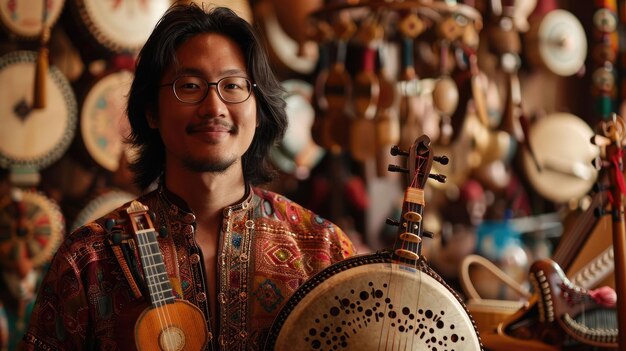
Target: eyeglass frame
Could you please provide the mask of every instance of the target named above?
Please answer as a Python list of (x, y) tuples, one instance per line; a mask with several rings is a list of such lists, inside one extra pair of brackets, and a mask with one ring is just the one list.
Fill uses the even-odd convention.
[[(211, 86), (215, 86), (217, 95), (220, 100), (225, 103), (230, 104), (239, 104), (244, 102), (248, 100), (252, 94), (253, 88), (257, 87), (256, 83), (253, 83), (249, 78), (240, 76), (230, 76), (224, 77), (215, 82), (210, 82), (204, 78), (194, 75), (184, 75), (175, 79), (170, 83), (163, 84), (158, 87), (160, 88), (168, 86), (172, 86), (172, 90), (177, 100), (182, 103), (187, 104), (198, 104), (205, 100), (209, 93)], [(181, 100), (176, 91), (175, 85), (178, 80), (187, 77), (192, 77), (197, 78), (206, 82), (207, 84), (207, 89), (205, 94), (200, 100), (193, 102), (188, 102)], [(225, 100), (220, 92), (219, 83), (224, 80), (230, 78), (240, 78), (245, 80), (249, 83), (250, 87), (249, 93), (247, 97), (243, 100), (238, 102), (233, 102)]]

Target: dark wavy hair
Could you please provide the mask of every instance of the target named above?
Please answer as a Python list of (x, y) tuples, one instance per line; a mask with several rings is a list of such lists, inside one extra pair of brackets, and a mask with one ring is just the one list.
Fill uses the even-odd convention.
[(261, 184), (271, 181), (275, 173), (269, 158), (270, 148), (283, 137), (287, 124), (287, 119), (282, 87), (273, 72), (267, 57), (267, 52), (262, 42), (251, 25), (228, 8), (218, 7), (206, 11), (195, 4), (177, 4), (170, 7), (160, 20), (140, 52), (136, 66), (135, 77), (130, 89), (127, 108), (127, 112), (131, 128), (129, 142), (138, 149), (138, 156), (129, 166), (134, 173), (136, 184), (144, 190), (158, 179), (164, 170), (165, 158), (165, 147), (158, 131), (148, 126), (148, 113), (158, 118), (158, 96), (160, 80), (164, 71), (172, 64), (177, 64), (176, 49), (187, 40), (196, 35), (206, 33), (215, 33), (223, 35), (233, 40), (243, 52), (249, 74), (257, 86), (253, 91), (257, 102), (257, 115), (258, 125), (251, 145), (242, 158), (244, 178), (249, 184)]

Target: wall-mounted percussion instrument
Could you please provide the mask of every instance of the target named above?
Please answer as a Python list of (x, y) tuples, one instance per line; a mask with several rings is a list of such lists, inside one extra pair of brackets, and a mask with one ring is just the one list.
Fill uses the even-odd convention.
[(555, 113), (546, 116), (533, 123), (530, 129), (530, 135), (527, 141), (535, 152), (534, 159), (527, 149), (523, 149), (523, 163), (526, 174), (530, 183), (539, 194), (549, 200), (558, 203), (565, 203), (573, 199), (576, 200), (589, 192), (596, 181), (597, 171), (590, 163), (599, 153), (598, 148), (593, 146), (589, 141), (594, 134), (586, 122), (574, 115), (567, 113)]
[[(171, 0), (127, 1), (72, 0), (71, 0), (68, 4), (70, 12), (77, 23), (81, 34), (91, 42), (93, 47), (98, 48), (109, 53), (118, 54), (136, 54), (148, 38), (157, 22), (172, 3)], [(82, 51), (88, 56), (88, 52)]]
[(317, 274), (299, 288), (286, 303), (275, 319), (266, 344), (266, 349), (284, 350), (288, 349), (307, 350), (321, 348), (359, 350), (389, 349), (418, 350), (480, 350), (482, 346), (473, 321), (459, 297), (428, 265), (421, 255), (421, 241), (425, 234), (422, 225), (424, 203), (424, 185), (429, 177), (444, 181), (444, 176), (430, 173), (431, 163), (442, 158), (433, 156), (429, 138), (424, 135), (415, 141), (408, 153), (394, 147), (392, 153), (408, 157), (408, 168), (390, 166), (390, 170), (409, 173), (409, 185), (405, 193), (401, 219), (398, 223), (398, 237), (393, 250), (352, 257), (329, 267)]
[(23, 182), (33, 185), (39, 181), (37, 171), (48, 166), (59, 159), (65, 152), (69, 146), (75, 133), (77, 106), (74, 94), (69, 83), (55, 66), (50, 66), (46, 78), (48, 101), (47, 106), (42, 109), (33, 109), (33, 85), (37, 53), (29, 51), (18, 51), (7, 54), (0, 58), (0, 126), (0, 167), (13, 170), (14, 174), (35, 175), (34, 180), (31, 176)]
[(56, 22), (61, 14), (65, 0), (0, 0), (0, 25), (13, 36), (19, 39), (28, 40), (36, 39), (41, 35), (44, 28), (51, 28)]
[(528, 57), (534, 65), (547, 68), (550, 71), (561, 76), (570, 76), (580, 71), (584, 66), (587, 55), (587, 43), (585, 30), (580, 22), (574, 15), (567, 11), (561, 9), (557, 9), (548, 12), (540, 18), (532, 21), (531, 29), (526, 33), (525, 40), (525, 46)]
[(126, 113), (126, 102), (133, 76), (132, 72), (125, 70), (120, 70), (112, 73), (108, 73), (99, 78), (89, 87), (81, 104), (80, 124), (81, 140), (92, 159), (100, 166), (113, 173), (118, 169), (121, 157), (132, 159), (132, 150), (124, 141), (130, 134), (130, 127)]
[(65, 234), (65, 222), (59, 207), (54, 201), (40, 193), (31, 191), (22, 191), (16, 188), (11, 196), (0, 199), (0, 267), (13, 268), (23, 264), (28, 264), (32, 267), (40, 267), (47, 263), (55, 253)]
[(69, 229), (70, 232), (82, 226), (103, 216), (137, 197), (133, 194), (122, 190), (113, 189), (109, 189), (102, 192), (89, 201), (87, 203), (84, 207), (77, 215)]
[(266, 0), (255, 3), (255, 9), (256, 19), (267, 38), (268, 51), (273, 58), (272, 62), (279, 66), (279, 73), (285, 70), (284, 75), (301, 74), (310, 74), (314, 69), (318, 57), (307, 50), (310, 44), (305, 37), (307, 26), (305, 22), (307, 14), (317, 8), (322, 1), (318, 0), (312, 1), (291, 1)]

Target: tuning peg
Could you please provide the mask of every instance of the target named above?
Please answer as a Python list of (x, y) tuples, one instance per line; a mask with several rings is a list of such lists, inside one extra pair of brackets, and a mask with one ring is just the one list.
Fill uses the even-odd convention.
[(400, 147), (396, 145), (391, 148), (390, 153), (393, 156), (399, 156), (397, 155), (405, 156), (409, 156), (409, 152), (403, 150), (399, 148)]
[(611, 164), (610, 162), (599, 157), (596, 157), (590, 162), (593, 167), (598, 171), (599, 171), (603, 168), (606, 168), (611, 166)]
[(116, 219), (112, 218), (108, 218), (105, 222), (105, 228), (107, 231), (111, 231), (116, 224), (117, 226), (117, 222)]
[(433, 179), (441, 183), (445, 183), (447, 178), (445, 175), (441, 174), (431, 174), (433, 173), (429, 174), (429, 178)]
[(443, 165), (447, 165), (449, 162), (449, 158), (447, 156), (443, 155), (441, 156), (435, 156), (434, 155), (433, 160)]
[(592, 135), (590, 142), (595, 145), (600, 146), (605, 146), (610, 145), (611, 141), (611, 139), (601, 135), (594, 135), (593, 137)]
[(386, 224), (394, 226), (400, 226), (400, 222), (396, 220), (389, 218), (386, 219)]
[(424, 231), (423, 230), (422, 235), (431, 239), (434, 238), (434, 233), (429, 231)]
[(388, 164), (388, 171), (391, 172), (396, 172), (409, 173), (409, 170), (405, 168), (399, 167), (400, 166), (390, 164), (389, 166)]
[(596, 207), (593, 212), (596, 218), (599, 218), (605, 215), (611, 214), (610, 213), (610, 212), (601, 207)]

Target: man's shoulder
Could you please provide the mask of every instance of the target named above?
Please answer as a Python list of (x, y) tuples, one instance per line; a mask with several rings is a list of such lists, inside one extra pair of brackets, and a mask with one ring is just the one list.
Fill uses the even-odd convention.
[(311, 225), (317, 228), (337, 229), (335, 224), (304, 207), (298, 203), (281, 194), (268, 190), (260, 188), (253, 188), (254, 193), (258, 200), (259, 209), (256, 210), (264, 217), (276, 220), (294, 226)]

